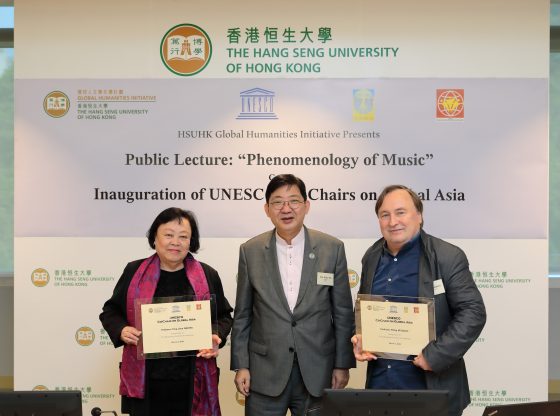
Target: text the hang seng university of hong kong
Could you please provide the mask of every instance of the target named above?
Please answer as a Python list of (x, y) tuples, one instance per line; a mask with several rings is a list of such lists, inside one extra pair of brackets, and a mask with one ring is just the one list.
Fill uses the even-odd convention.
[(347, 60), (349, 64), (357, 59), (396, 59), (400, 47), (390, 46), (369, 45), (361, 46), (333, 46), (333, 31), (331, 27), (323, 27), (311, 28), (306, 26), (301, 28), (291, 27), (267, 27), (232, 27), (227, 30), (227, 39), (228, 45), (226, 49), (227, 56), (226, 71), (230, 73), (246, 73), (250, 74), (269, 73), (321, 73), (323, 63), (329, 60), (336, 60), (338, 64), (342, 60)]

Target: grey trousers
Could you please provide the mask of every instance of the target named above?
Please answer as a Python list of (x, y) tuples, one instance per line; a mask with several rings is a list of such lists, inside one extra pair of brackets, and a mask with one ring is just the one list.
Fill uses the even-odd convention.
[(251, 391), (246, 400), (245, 407), (245, 416), (286, 416), (288, 408), (292, 416), (305, 416), (306, 414), (320, 416), (320, 410), (321, 398), (310, 395), (305, 386), (301, 375), (297, 359), (294, 362), (289, 380), (284, 390), (280, 395), (275, 397), (264, 395)]

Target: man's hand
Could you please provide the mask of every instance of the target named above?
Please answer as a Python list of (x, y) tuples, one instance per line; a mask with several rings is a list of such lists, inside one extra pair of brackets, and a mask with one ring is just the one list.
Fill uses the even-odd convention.
[(246, 368), (242, 368), (237, 371), (234, 380), (237, 390), (246, 397), (248, 397), (250, 393), (250, 371)]
[(413, 359), (413, 364), (416, 366), (424, 370), (425, 371), (433, 371), (430, 365), (424, 357), (422, 353), (421, 353)]
[(370, 352), (364, 352), (362, 349), (362, 341), (361, 334), (355, 334), (351, 339), (353, 346), (353, 350), (356, 360), (361, 361), (361, 362), (366, 361), (377, 360), (377, 356), (376, 356)]
[(336, 369), (336, 367), (333, 371), (332, 375), (331, 386), (332, 389), (342, 389), (348, 384), (349, 378), (349, 369)]

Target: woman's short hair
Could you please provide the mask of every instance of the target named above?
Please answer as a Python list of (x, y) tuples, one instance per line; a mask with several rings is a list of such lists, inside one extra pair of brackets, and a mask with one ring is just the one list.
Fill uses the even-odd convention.
[(267, 187), (265, 192), (266, 202), (268, 203), (270, 199), (271, 194), (278, 189), (284, 186), (297, 186), (305, 202), (307, 200), (307, 196), (306, 187), (304, 183), (301, 179), (297, 177), (292, 174), (280, 174), (273, 177), (270, 181)]
[(180, 224), (185, 218), (189, 222), (191, 229), (191, 235), (189, 248), (189, 252), (196, 253), (200, 247), (200, 241), (198, 225), (194, 212), (175, 207), (171, 207), (164, 210), (156, 217), (146, 235), (148, 239), (149, 244), (152, 249), (155, 249), (155, 240), (158, 228), (163, 224), (173, 221), (178, 221)]

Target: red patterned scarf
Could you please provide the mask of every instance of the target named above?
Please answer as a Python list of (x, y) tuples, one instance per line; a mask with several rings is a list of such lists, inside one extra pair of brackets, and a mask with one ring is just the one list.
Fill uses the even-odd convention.
[[(192, 416), (221, 416), (218, 395), (218, 373), (216, 359), (196, 358), (196, 372), (194, 378), (194, 394), (192, 410)], [(133, 277), (127, 292), (127, 320), (131, 326), (137, 327), (135, 320), (135, 299), (152, 299), (154, 295), (160, 275), (160, 261), (158, 255), (154, 254), (142, 262)], [(145, 398), (145, 361), (137, 358), (137, 347), (133, 345), (124, 345), (121, 369), (121, 380), (119, 393), (124, 396), (139, 398)], [(210, 294), (207, 280), (200, 263), (189, 253), (185, 260), (185, 269), (186, 275), (194, 291), (197, 300), (210, 300)]]

